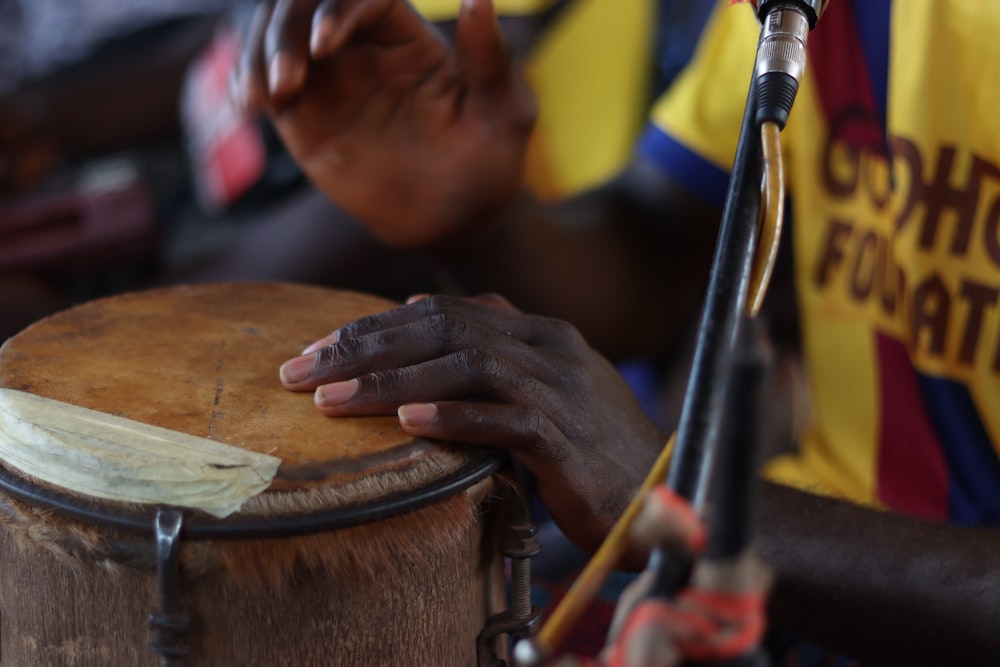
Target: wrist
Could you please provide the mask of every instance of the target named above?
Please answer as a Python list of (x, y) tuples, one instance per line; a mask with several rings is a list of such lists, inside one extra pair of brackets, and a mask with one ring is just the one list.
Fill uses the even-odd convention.
[(455, 224), (453, 232), (426, 246), (425, 250), (434, 258), (448, 263), (456, 259), (496, 252), (498, 248), (509, 243), (517, 218), (521, 216), (532, 200), (531, 195), (522, 189), (510, 197), (480, 208), (473, 214), (467, 214), (462, 221)]

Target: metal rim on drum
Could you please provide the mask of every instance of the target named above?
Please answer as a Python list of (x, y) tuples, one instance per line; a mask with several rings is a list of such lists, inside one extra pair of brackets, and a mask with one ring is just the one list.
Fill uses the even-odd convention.
[[(283, 515), (249, 518), (229, 517), (223, 521), (194, 517), (186, 517), (182, 536), (189, 540), (241, 539), (294, 536), (346, 528), (386, 519), (425, 507), (470, 487), (496, 472), (501, 464), (500, 458), (484, 456), (422, 488), (383, 498), (375, 503), (325, 510), (309, 515)], [(154, 536), (155, 505), (149, 515), (139, 517), (108, 509), (82, 505), (80, 499), (49, 489), (41, 488), (16, 477), (0, 465), (0, 488), (13, 497), (54, 511), (64, 517), (143, 535)]]

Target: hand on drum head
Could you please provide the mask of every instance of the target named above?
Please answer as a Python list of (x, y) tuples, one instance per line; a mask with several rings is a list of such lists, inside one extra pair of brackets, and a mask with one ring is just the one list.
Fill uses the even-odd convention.
[(424, 245), (447, 237), (510, 201), (520, 186), (525, 145), (534, 119), (534, 99), (506, 50), (490, 0), (464, 0), (457, 25), (454, 48), (404, 0), (279, 0), (260, 4), (246, 39), (240, 64), (232, 79), (233, 96), (249, 110), (267, 109), (286, 146), (316, 186), (385, 241), (398, 246)]
[[(469, 299), (435, 295), (412, 301), (403, 307), (355, 321), (308, 348), (308, 354), (285, 363), (280, 372), (284, 386), (295, 391), (316, 390), (317, 407), (329, 417), (399, 413), (402, 428), (413, 435), (504, 448), (519, 458), (537, 477), (539, 494), (564, 532), (583, 549), (595, 550), (638, 487), (665, 442), (665, 435), (647, 419), (627, 384), (608, 361), (591, 348), (571, 325), (558, 320), (522, 314), (498, 296)], [(640, 555), (628, 565), (641, 566)]]

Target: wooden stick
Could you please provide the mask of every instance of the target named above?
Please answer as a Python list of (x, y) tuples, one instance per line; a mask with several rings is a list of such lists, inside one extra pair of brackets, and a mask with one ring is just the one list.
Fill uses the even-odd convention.
[(675, 436), (672, 435), (638, 491), (580, 575), (549, 617), (534, 639), (535, 644), (542, 655), (549, 655), (563, 640), (586, 606), (594, 597), (608, 575), (632, 543), (629, 532), (632, 522), (641, 509), (649, 492), (656, 486), (663, 483), (666, 478), (674, 443)]

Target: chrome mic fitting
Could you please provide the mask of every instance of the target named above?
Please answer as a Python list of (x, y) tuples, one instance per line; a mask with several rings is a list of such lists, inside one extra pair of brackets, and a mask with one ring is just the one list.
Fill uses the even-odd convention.
[(805, 13), (794, 4), (787, 4), (772, 10), (765, 16), (763, 21), (755, 73), (758, 78), (769, 73), (783, 73), (800, 82), (805, 67), (806, 57), (806, 41), (809, 31), (809, 23)]

